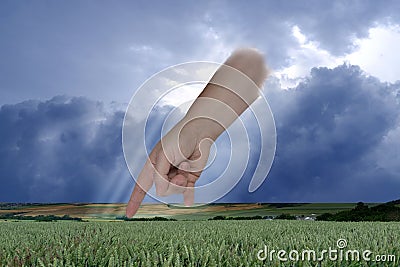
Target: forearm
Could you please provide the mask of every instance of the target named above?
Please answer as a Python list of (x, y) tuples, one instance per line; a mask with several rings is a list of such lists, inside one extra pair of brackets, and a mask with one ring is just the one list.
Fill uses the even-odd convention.
[(259, 96), (259, 90), (268, 74), (268, 71), (265, 65), (263, 57), (259, 52), (249, 49), (244, 50), (239, 50), (233, 53), (227, 60), (216, 72), (197, 99), (193, 103), (183, 120), (184, 123), (188, 123), (197, 127), (199, 131), (203, 132), (202, 138), (210, 138), (214, 140), (240, 116)]

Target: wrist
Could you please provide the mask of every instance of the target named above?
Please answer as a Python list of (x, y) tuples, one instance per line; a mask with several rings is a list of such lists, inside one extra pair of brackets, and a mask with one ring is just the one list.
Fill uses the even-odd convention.
[(201, 117), (193, 118), (189, 118), (186, 116), (182, 121), (184, 125), (183, 127), (188, 129), (192, 136), (198, 140), (209, 139), (215, 141), (224, 130), (225, 130), (223, 126), (213, 119)]

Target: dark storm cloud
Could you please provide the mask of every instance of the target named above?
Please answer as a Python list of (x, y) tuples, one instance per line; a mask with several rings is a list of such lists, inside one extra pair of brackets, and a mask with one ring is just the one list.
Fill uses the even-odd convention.
[(1, 176), (0, 201), (100, 201), (98, 193), (105, 182), (116, 177), (123, 182), (129, 182), (129, 175), (126, 170), (122, 154), (120, 129), (123, 117), (123, 111), (111, 111), (99, 102), (90, 101), (84, 98), (72, 98), (60, 96), (44, 102), (34, 101), (28, 101), (13, 105), (3, 105), (0, 110), (0, 170)]
[[(3, 105), (0, 110), (0, 202), (117, 202), (124, 202), (128, 199), (133, 185), (133, 181), (127, 169), (122, 150), (121, 133), (125, 107), (114, 103), (108, 105), (81, 97), (58, 96), (46, 101), (27, 101), (13, 105)], [(147, 129), (149, 133), (146, 139), (149, 149), (157, 142), (161, 134), (161, 125), (171, 106), (158, 107), (150, 115)], [(132, 132), (131, 138), (137, 143), (136, 132)], [(136, 129), (138, 133), (144, 129)]]
[(241, 183), (225, 200), (229, 201), (241, 194), (241, 198), (235, 201), (304, 201), (385, 201), (400, 197), (400, 170), (393, 160), (399, 159), (400, 145), (399, 131), (400, 107), (398, 94), (396, 98), (399, 86), (382, 83), (375, 78), (365, 76), (358, 67), (343, 65), (334, 69), (314, 68), (309, 78), (294, 89), (288, 90), (277, 90), (267, 86), (267, 94), (276, 119), (278, 141), (275, 161), (269, 176), (260, 189), (252, 194), (246, 193), (249, 180), (247, 176)]

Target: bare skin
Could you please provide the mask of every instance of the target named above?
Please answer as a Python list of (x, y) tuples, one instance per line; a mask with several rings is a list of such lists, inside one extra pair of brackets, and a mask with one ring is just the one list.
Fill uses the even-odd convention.
[[(170, 130), (154, 147), (137, 180), (126, 210), (127, 217), (132, 217), (137, 211), (143, 199), (154, 183), (157, 195), (166, 196), (173, 194), (183, 194), (185, 206), (191, 206), (194, 201), (194, 187), (202, 172), (207, 162), (212, 143), (250, 106), (259, 97), (259, 89), (267, 77), (268, 73), (263, 56), (257, 51), (253, 49), (240, 49), (235, 51), (217, 71), (192, 105), (183, 119)], [(238, 71), (244, 73), (248, 78), (244, 79), (243, 75), (239, 75)]]

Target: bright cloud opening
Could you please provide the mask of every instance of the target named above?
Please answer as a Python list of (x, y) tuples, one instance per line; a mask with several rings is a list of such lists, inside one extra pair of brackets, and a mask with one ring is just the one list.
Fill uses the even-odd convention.
[(380, 26), (370, 29), (368, 38), (355, 40), (355, 44), (359, 47), (356, 51), (344, 58), (352, 64), (359, 65), (363, 70), (374, 76), (378, 77), (381, 81), (394, 82), (400, 80), (400, 70), (399, 66), (400, 58), (400, 54), (398, 50), (400, 46), (400, 25), (392, 25), (390, 26)]
[(357, 49), (352, 53), (339, 57), (335, 57), (328, 51), (321, 48), (318, 42), (310, 41), (297, 25), (292, 27), (292, 35), (298, 41), (298, 46), (289, 50), (290, 66), (277, 70), (274, 74), (281, 82), (281, 87), (285, 89), (297, 86), (309, 73), (312, 67), (327, 67), (332, 68), (345, 62), (354, 65), (358, 65), (369, 74), (378, 77), (381, 81), (394, 82), (400, 79), (400, 69), (398, 67), (400, 60), (400, 55), (397, 50), (400, 45), (400, 26), (396, 25), (384, 26), (380, 25), (370, 29), (368, 38), (356, 39), (353, 43)]

